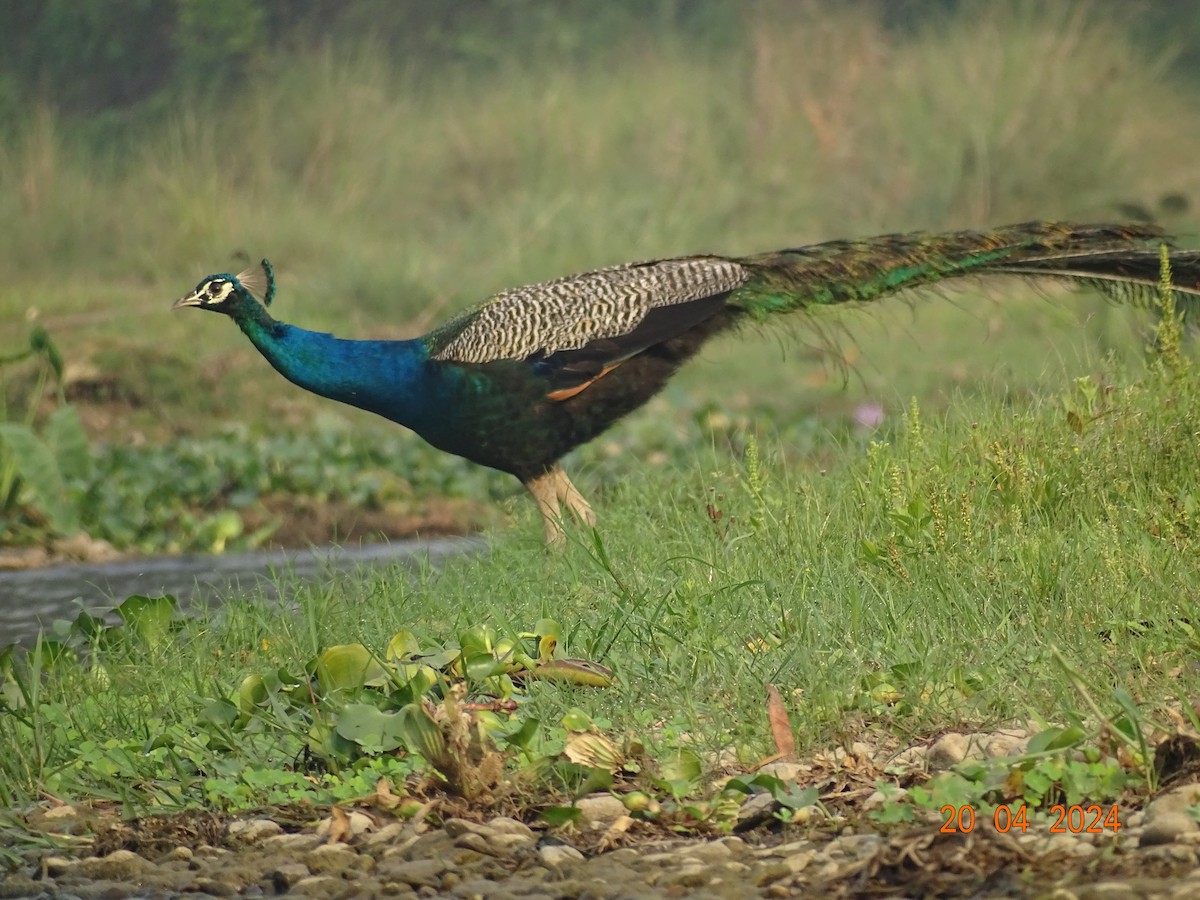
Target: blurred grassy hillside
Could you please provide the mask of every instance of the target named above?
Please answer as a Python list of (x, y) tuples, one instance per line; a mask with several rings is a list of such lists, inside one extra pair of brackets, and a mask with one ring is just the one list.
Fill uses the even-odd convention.
[[(1110, 219), (1166, 211), (1173, 230), (1192, 231), (1188, 200), (1199, 195), (1200, 87), (1171, 66), (1170, 48), (1134, 28), (1135, 6), (1094, 3), (980, 3), (690, 2), (612, 5), (516, 3), (411, 4), (223, 1), (211, 4), (133, 3), (174, 37), (108, 67), (126, 73), (92, 104), (51, 66), (36, 89), (0, 81), (7, 130), (0, 158), (0, 348), (21, 344), (31, 323), (43, 323), (64, 349), (76, 400), (96, 406), (88, 425), (100, 437), (206, 431), (216, 420), (306, 422), (314, 411), (361, 420), (282, 383), (226, 321), (168, 307), (203, 275), (269, 256), (280, 276), (279, 317), (344, 336), (409, 337), (502, 287), (623, 260), (700, 251), (742, 252), (891, 230), (978, 227), (1031, 218)], [(1144, 336), (1136, 320), (1093, 297), (1052, 298), (1021, 288), (856, 311), (832, 313), (788, 336), (752, 336), (717, 347), (674, 388), (691, 406), (766, 408), (797, 417), (819, 407), (845, 414), (861, 401), (894, 406), (977, 382), (1015, 392), (1086, 371), (1111, 351), (1138, 352)], [(164, 47), (176, 49), (176, 81), (147, 87)], [(53, 27), (20, 2), (7, 10), (32, 32)], [(103, 76), (105, 56), (89, 42), (69, 49)], [(89, 2), (98, 28), (116, 13), (112, 2)]]

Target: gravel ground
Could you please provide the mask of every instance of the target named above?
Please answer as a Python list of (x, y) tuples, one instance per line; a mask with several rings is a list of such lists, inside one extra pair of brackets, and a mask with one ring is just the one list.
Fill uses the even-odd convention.
[[(1154, 827), (1156, 816), (1134, 813), (1118, 834), (1047, 834), (1049, 823), (1032, 825), (1025, 835), (1001, 834), (990, 823), (969, 833), (942, 834), (940, 820), (881, 834), (843, 822), (707, 839), (666, 839), (619, 818), (573, 835), (581, 849), (504, 816), (478, 823), (452, 817), (440, 825), (390, 821), (356, 811), (347, 817), (341, 839), (332, 839), (329, 820), (293, 833), (269, 817), (220, 822), (204, 814), (124, 824), (125, 835), (102, 832), (96, 846), (120, 840), (132, 847), (89, 856), (43, 855), (0, 881), (0, 897), (122, 898), (307, 896), (328, 898), (421, 897), (467, 898), (787, 897), (814, 892), (834, 897), (1053, 896), (1057, 898), (1200, 897), (1200, 832), (1192, 819), (1178, 831)], [(625, 846), (599, 851), (605, 841)]]
[[(1053, 818), (1029, 816), (1028, 830), (1001, 832), (990, 816), (980, 816), (969, 831), (942, 832), (943, 815), (917, 823), (883, 828), (866, 815), (880, 797), (844, 781), (839, 796), (855, 799), (799, 810), (792, 825), (780, 825), (770, 795), (758, 793), (745, 801), (735, 835), (679, 838), (661, 826), (630, 819), (621, 800), (607, 794), (581, 799), (582, 822), (567, 834), (505, 817), (470, 820), (466, 808), (435, 799), (408, 821), (377, 810), (336, 811), (315, 823), (312, 810), (261, 817), (220, 818), (202, 811), (130, 821), (84, 807), (39, 808), (23, 814), (32, 832), (82, 836), (74, 852), (28, 853), (24, 866), (0, 877), (0, 898), (251, 897), (280, 896), (335, 898), (496, 898), (783, 897), (815, 895), (838, 897), (924, 897), (1183, 898), (1200, 897), (1200, 824), (1193, 814), (1200, 805), (1200, 784), (1195, 774), (1157, 797), (1143, 810), (1120, 809), (1120, 828), (1102, 827), (1095, 833), (1052, 833)], [(923, 768), (951, 766), (969, 755), (1008, 752), (1028, 740), (1024, 733), (998, 732), (981, 735), (946, 735), (919, 752)], [(772, 775), (800, 782), (812, 766), (776, 762)]]

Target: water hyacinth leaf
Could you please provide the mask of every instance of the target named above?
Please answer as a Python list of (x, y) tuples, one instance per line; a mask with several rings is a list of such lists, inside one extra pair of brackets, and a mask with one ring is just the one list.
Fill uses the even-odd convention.
[(159, 646), (168, 635), (177, 609), (177, 602), (175, 596), (165, 595), (157, 597), (150, 597), (143, 595), (131, 595), (114, 610), (130, 631), (149, 646), (154, 647)]
[(8, 458), (20, 483), (24, 485), (33, 508), (44, 517), (51, 528), (61, 534), (72, 534), (79, 529), (78, 510), (69, 500), (63, 478), (51, 449), (26, 425), (15, 423), (0, 423), (0, 462)]
[(420, 645), (414, 634), (408, 630), (402, 630), (395, 633), (388, 642), (384, 658), (389, 662), (396, 662), (405, 661), (420, 653)]
[(85, 479), (91, 470), (92, 458), (87, 436), (76, 408), (67, 404), (56, 408), (47, 417), (43, 431), (44, 437), (53, 451), (61, 475), (67, 479)]
[(522, 750), (530, 750), (536, 737), (540, 731), (541, 723), (538, 719), (531, 717), (521, 722), (519, 727), (514, 731), (505, 733), (502, 728), (492, 734), (495, 738)]
[(685, 748), (669, 754), (664, 757), (661, 762), (661, 772), (664, 778), (676, 780), (686, 780), (696, 782), (700, 780), (702, 773), (702, 766), (699, 756), (694, 752)]
[(428, 665), (414, 664), (410, 663), (403, 666), (399, 673), (405, 681), (407, 691), (412, 695), (412, 699), (415, 700), (422, 696), (439, 681), (438, 672), (432, 667)]
[(269, 698), (269, 690), (262, 676), (256, 673), (245, 676), (236, 693), (238, 710), (243, 716), (251, 716), (260, 707), (264, 706)]
[(434, 761), (442, 758), (445, 753), (445, 739), (440, 729), (420, 703), (411, 703), (401, 709), (398, 715), (399, 723), (398, 734), (402, 737), (405, 744), (409, 749), (420, 754), (427, 760)]
[(548, 618), (543, 618), (538, 620), (534, 627), (534, 634), (540, 637), (552, 637), (556, 640), (561, 639), (561, 626), (556, 620)]
[(318, 681), (323, 690), (328, 693), (344, 690), (355, 690), (367, 686), (381, 686), (389, 681), (388, 673), (364, 645), (359, 643), (330, 646), (322, 651), (315, 660), (314, 670)]
[(478, 625), (460, 635), (460, 644), (464, 658), (469, 654), (492, 654), (495, 641), (495, 630), (487, 626)]
[(421, 655), (420, 661), (436, 670), (444, 669), (457, 661), (461, 655), (461, 651), (458, 647), (452, 646), (447, 646), (443, 650), (425, 655)]
[(347, 740), (359, 745), (367, 753), (379, 753), (394, 750), (404, 743), (401, 733), (404, 727), (399, 713), (386, 713), (369, 704), (356, 703), (347, 705), (338, 713), (335, 727), (338, 734)]
[(468, 651), (464, 649), (463, 657), (465, 676), (469, 681), (481, 681), (496, 675), (505, 674), (507, 668), (504, 662), (498, 659), (490, 652), (482, 652)]
[(104, 621), (98, 617), (94, 616), (86, 610), (82, 610), (71, 623), (71, 631), (76, 634), (88, 640), (97, 640), (107, 632), (107, 627)]
[(610, 687), (614, 681), (612, 671), (603, 666), (586, 660), (576, 659), (565, 659), (561, 660), (550, 660), (539, 664), (530, 675), (541, 680), (572, 683), (583, 686), (600, 687)]
[(219, 727), (227, 727), (233, 725), (239, 717), (238, 707), (231, 701), (225, 698), (219, 698), (208, 701), (203, 709), (202, 720)]
[(593, 723), (589, 715), (577, 707), (572, 707), (563, 717), (562, 722), (564, 727), (569, 731), (587, 731), (593, 728)]

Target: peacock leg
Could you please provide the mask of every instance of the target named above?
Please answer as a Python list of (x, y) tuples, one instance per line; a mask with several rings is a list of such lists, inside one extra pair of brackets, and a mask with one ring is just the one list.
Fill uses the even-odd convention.
[(536, 477), (524, 481), (524, 485), (533, 497), (542, 515), (546, 543), (551, 546), (560, 546), (565, 541), (560, 504), (565, 504), (577, 520), (588, 526), (595, 526), (596, 514), (571, 482), (561, 467), (555, 464)]
[(565, 504), (579, 522), (589, 527), (594, 527), (597, 520), (596, 515), (590, 506), (574, 486), (562, 468), (555, 466), (557, 498), (560, 502)]
[(565, 542), (565, 534), (562, 527), (557, 475), (562, 471), (557, 465), (540, 474), (523, 482), (535, 501), (543, 518), (546, 545), (558, 546)]

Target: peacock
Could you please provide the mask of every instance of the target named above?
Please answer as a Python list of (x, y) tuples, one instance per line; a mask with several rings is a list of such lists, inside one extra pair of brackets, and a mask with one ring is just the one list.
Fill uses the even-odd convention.
[[(435, 447), (517, 477), (538, 504), (548, 544), (563, 541), (562, 506), (584, 524), (594, 527), (596, 515), (559, 464), (562, 457), (647, 402), (710, 338), (742, 325), (817, 306), (866, 302), (962, 276), (1011, 275), (1063, 279), (1096, 288), (1119, 302), (1152, 303), (1160, 280), (1162, 236), (1152, 225), (1031, 222), (983, 231), (890, 234), (863, 240), (838, 240), (747, 256), (696, 255), (617, 265), (503, 291), (419, 338), (408, 340), (347, 340), (276, 321), (267, 311), (276, 293), (275, 275), (267, 259), (248, 273), (209, 275), (173, 306), (211, 310), (231, 317), (277, 372), (303, 389), (380, 415), (412, 430)], [(1172, 280), (1183, 301), (1200, 297), (1200, 250), (1171, 250)]]

